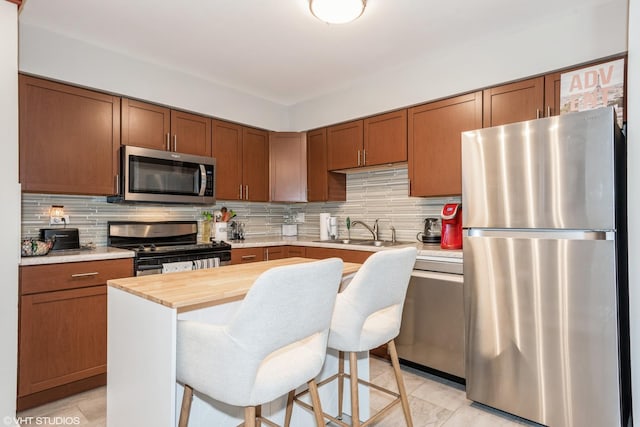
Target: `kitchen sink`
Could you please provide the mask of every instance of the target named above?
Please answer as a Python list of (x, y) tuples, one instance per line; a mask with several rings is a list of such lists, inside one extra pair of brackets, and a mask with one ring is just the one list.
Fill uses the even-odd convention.
[(315, 240), (312, 242), (322, 243), (343, 244), (359, 244), (369, 242), (373, 240), (361, 239), (330, 239), (328, 240)]
[(365, 246), (386, 247), (404, 245), (410, 244), (414, 242), (398, 241), (394, 242), (388, 241), (375, 240), (365, 239), (333, 239), (329, 240), (316, 240), (313, 242), (324, 243), (340, 244), (357, 245)]
[(365, 246), (386, 247), (394, 246), (405, 245), (413, 243), (414, 242), (397, 241), (395, 242), (389, 241), (371, 240), (367, 240), (367, 241), (358, 242), (354, 242), (353, 244)]

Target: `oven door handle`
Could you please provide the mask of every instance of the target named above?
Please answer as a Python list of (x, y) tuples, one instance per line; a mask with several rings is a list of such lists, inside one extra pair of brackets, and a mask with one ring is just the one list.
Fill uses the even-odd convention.
[(139, 266), (137, 267), (137, 271), (155, 270), (160, 269), (158, 270), (162, 270), (162, 265), (147, 265), (145, 266)]
[(205, 194), (206, 189), (207, 185), (207, 181), (206, 170), (205, 165), (201, 164), (199, 165), (200, 169), (200, 181), (199, 196), (204, 196)]

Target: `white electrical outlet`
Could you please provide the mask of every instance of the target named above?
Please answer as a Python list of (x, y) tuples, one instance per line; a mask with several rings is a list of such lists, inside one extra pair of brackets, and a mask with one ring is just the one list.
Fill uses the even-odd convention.
[(68, 225), (70, 222), (68, 214), (60, 217), (53, 217), (55, 216), (50, 217), (50, 225)]

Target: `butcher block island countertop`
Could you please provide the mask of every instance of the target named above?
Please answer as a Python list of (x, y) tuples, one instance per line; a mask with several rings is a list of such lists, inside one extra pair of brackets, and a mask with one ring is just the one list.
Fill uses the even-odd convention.
[[(110, 280), (106, 283), (110, 286), (171, 308), (175, 308), (179, 312), (183, 312), (230, 302), (243, 299), (246, 294), (259, 275), (270, 268), (317, 261), (313, 259), (295, 257), (283, 259), (243, 264), (225, 266), (217, 268), (197, 270), (175, 273), (150, 275), (144, 276)], [(362, 264), (345, 262), (343, 270), (343, 276), (355, 273)]]

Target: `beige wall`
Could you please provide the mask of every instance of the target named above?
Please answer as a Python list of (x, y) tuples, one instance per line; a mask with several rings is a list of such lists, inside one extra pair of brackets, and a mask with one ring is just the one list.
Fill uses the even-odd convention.
[(290, 106), (280, 105), (173, 70), (164, 68), (43, 29), (26, 25), (20, 26), (20, 70), (36, 74), (191, 110), (230, 120), (278, 131), (305, 130), (401, 107), (534, 75), (625, 51), (627, 43), (627, 0), (602, 0), (568, 11), (559, 7), (558, 12), (549, 11), (540, 19), (533, 19), (522, 27), (512, 28), (505, 21), (505, 27), (485, 38), (479, 37), (467, 40), (456, 47), (420, 53), (409, 63), (397, 64), (387, 69), (373, 70), (339, 91)]
[(3, 225), (3, 237), (0, 246), (0, 274), (3, 278), (0, 282), (0, 424), (5, 425), (14, 425), (7, 417), (15, 416), (16, 386), (18, 276), (20, 225), (20, 193), (17, 168), (18, 162), (18, 103), (17, 80), (17, 8), (15, 4), (0, 0), (0, 94), (0, 143), (2, 147), (2, 156), (0, 156), (0, 179), (2, 183), (2, 199), (3, 207), (0, 211), (0, 221)]

